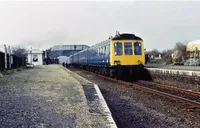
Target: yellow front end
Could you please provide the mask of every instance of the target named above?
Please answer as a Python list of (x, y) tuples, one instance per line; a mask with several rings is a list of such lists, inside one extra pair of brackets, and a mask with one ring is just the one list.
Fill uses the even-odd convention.
[(144, 44), (142, 40), (112, 40), (110, 46), (110, 52), (111, 50), (110, 57), (110, 65), (113, 66), (120, 65), (125, 66), (129, 66), (140, 65), (140, 64), (144, 65), (145, 61), (144, 52)]

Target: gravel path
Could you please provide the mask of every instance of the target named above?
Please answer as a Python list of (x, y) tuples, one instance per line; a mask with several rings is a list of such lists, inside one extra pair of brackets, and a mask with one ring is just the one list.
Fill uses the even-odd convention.
[(114, 119), (119, 128), (175, 128), (199, 128), (200, 126), (199, 122), (200, 122), (200, 112), (193, 112), (183, 108), (180, 104), (175, 103), (168, 100), (136, 91), (129, 87), (117, 84), (104, 79), (86, 72), (71, 68), (69, 69), (85, 78), (97, 84), (101, 90), (102, 93), (112, 113)]
[(44, 66), (37, 67), (19, 72), (9, 75), (0, 78), (0, 127), (5, 128), (18, 127), (23, 128), (61, 128), (70, 128), (79, 127), (83, 128), (98, 127), (93, 124), (92, 119), (97, 119), (98, 122), (104, 120), (99, 117), (95, 117), (90, 114), (85, 95), (81, 84), (66, 71), (60, 66), (56, 65), (50, 65)]

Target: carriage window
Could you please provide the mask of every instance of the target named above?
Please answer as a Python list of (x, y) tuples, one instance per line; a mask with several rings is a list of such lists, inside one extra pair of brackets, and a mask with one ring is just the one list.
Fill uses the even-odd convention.
[(124, 51), (125, 55), (132, 55), (133, 54), (132, 49), (132, 42), (124, 42)]
[(109, 55), (110, 53), (110, 44), (106, 46), (106, 55)]
[(137, 55), (142, 55), (142, 51), (141, 44), (142, 43), (136, 42), (134, 44), (134, 54)]
[(115, 47), (114, 45), (115, 49), (115, 55), (122, 55), (122, 43), (120, 42), (115, 43)]

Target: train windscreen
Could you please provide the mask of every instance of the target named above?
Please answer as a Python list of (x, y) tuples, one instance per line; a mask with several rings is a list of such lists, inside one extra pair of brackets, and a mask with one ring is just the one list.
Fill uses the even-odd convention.
[(132, 51), (132, 42), (124, 42), (124, 54), (127, 55), (132, 55), (133, 54)]
[(134, 45), (134, 54), (137, 55), (142, 55), (142, 50), (141, 43), (137, 42), (135, 42)]
[(115, 55), (118, 56), (122, 55), (122, 43), (120, 42), (116, 42), (115, 45)]

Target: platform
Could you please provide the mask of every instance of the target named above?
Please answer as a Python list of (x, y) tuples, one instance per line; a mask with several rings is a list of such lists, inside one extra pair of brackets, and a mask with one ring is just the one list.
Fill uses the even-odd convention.
[(42, 66), (39, 66), (19, 72), (17, 72), (11, 75), (7, 75), (0, 79), (0, 117), (1, 115), (0, 124), (1, 127), (23, 127), (60, 128), (74, 128), (78, 127), (85, 128), (98, 127), (102, 128), (113, 127), (113, 128), (117, 127), (111, 115), (111, 113), (97, 85), (94, 84), (77, 75), (63, 67), (58, 65), (46, 65)]
[(194, 76), (198, 76), (199, 78), (200, 74), (200, 71), (196, 71), (182, 70), (175, 69), (165, 68), (146, 68), (151, 74), (152, 72), (155, 73), (170, 74), (175, 75), (179, 75)]
[(155, 68), (164, 69), (177, 70), (192, 71), (199, 71), (200, 73), (200, 66), (186, 66), (176, 65), (172, 65), (158, 64), (147, 64), (146, 63), (145, 68)]

